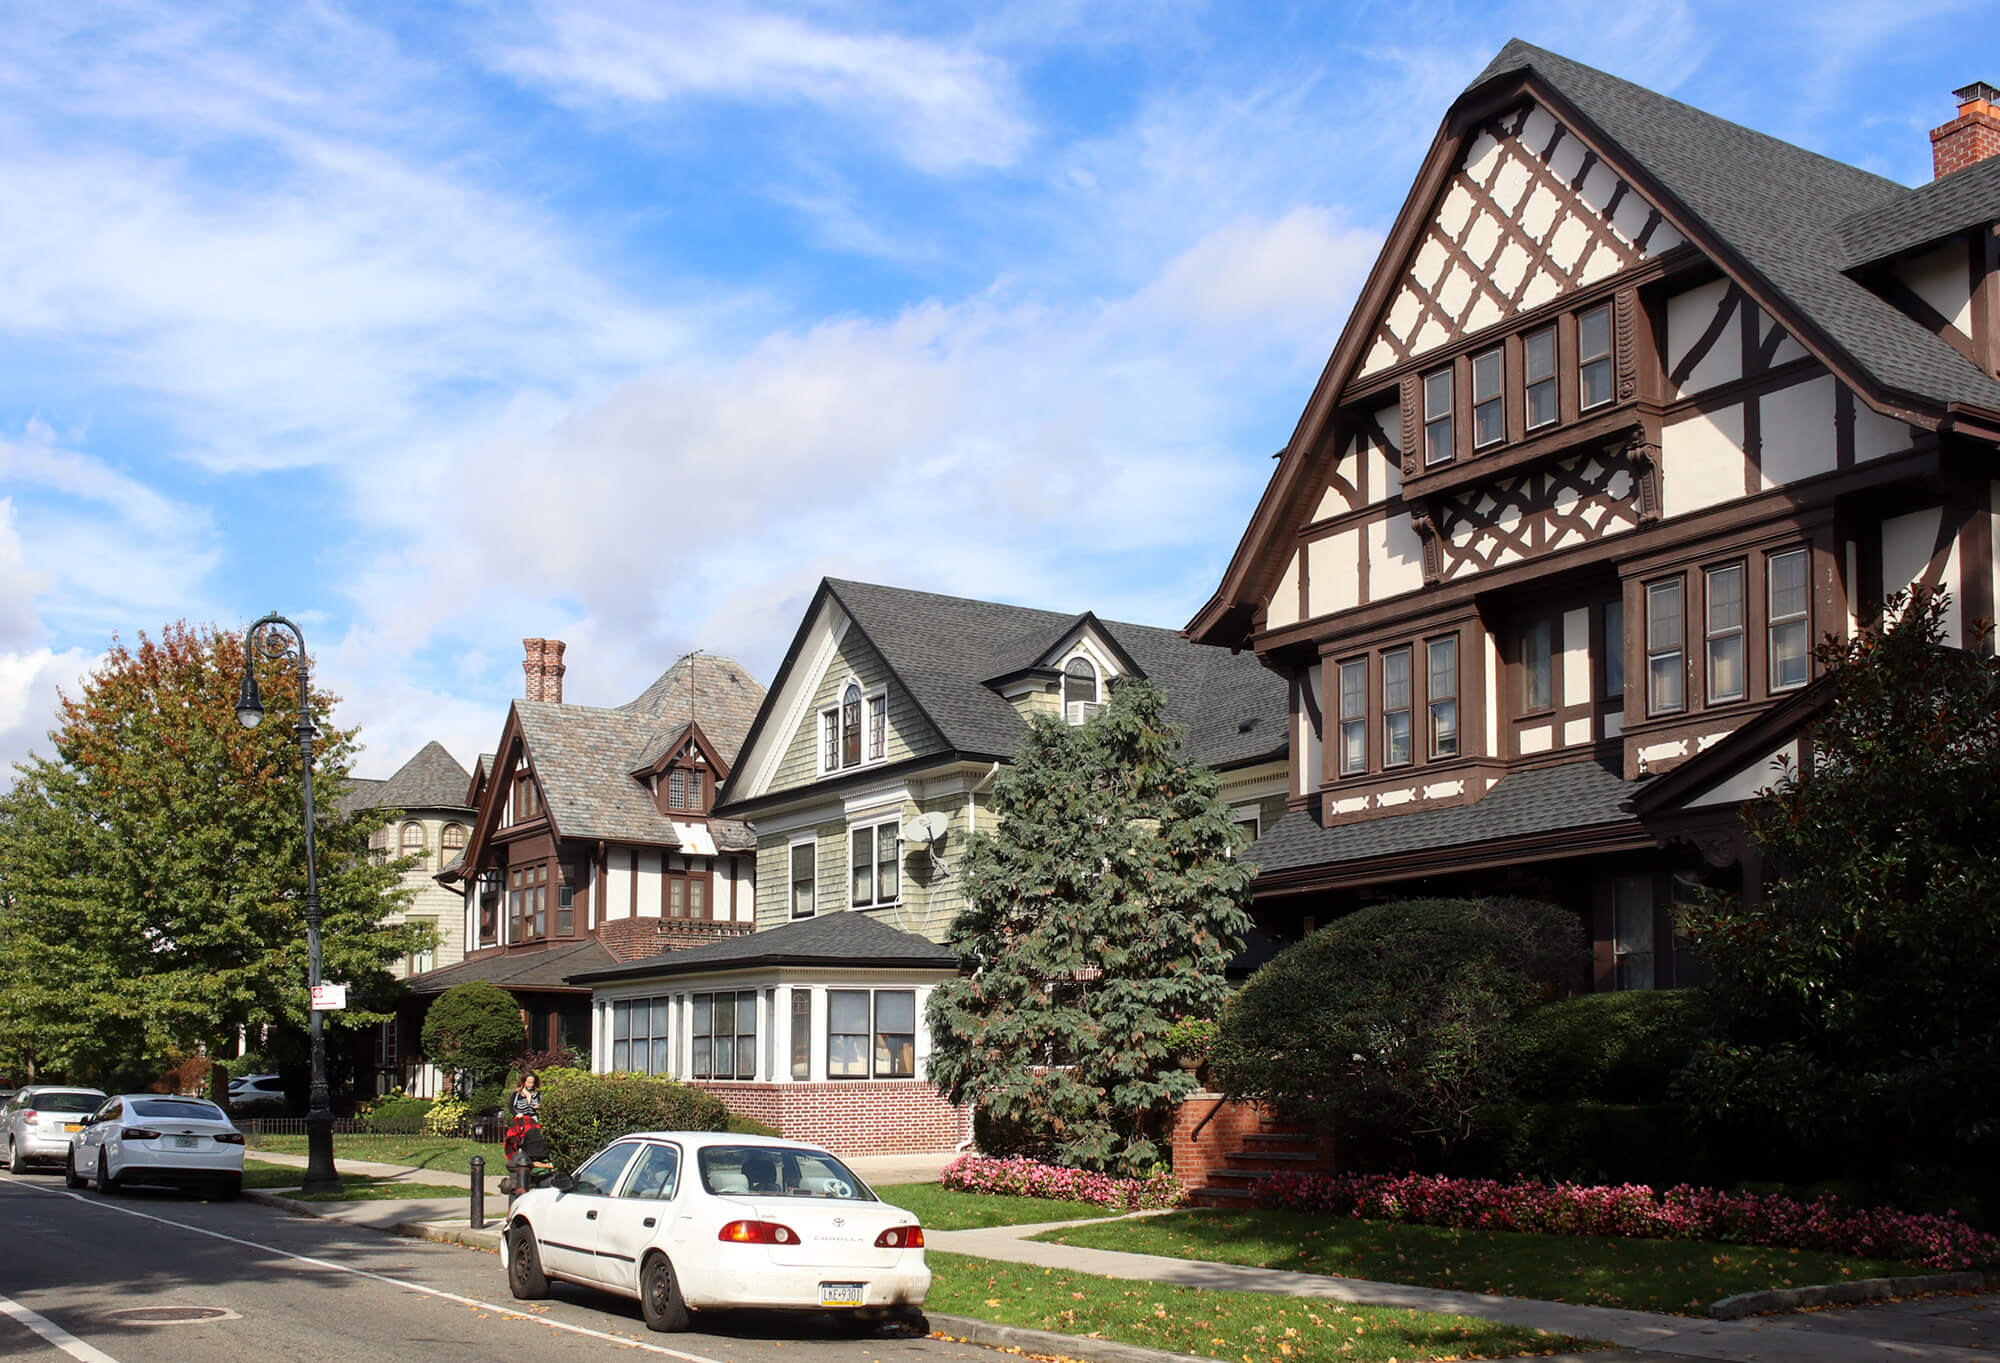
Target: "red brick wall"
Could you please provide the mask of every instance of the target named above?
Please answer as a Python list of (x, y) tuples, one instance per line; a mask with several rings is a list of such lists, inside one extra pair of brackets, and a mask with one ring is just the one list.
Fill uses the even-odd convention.
[(1177, 1112), (1171, 1140), (1173, 1169), (1176, 1179), (1185, 1190), (1205, 1186), (1209, 1170), (1224, 1167), (1225, 1156), (1242, 1148), (1245, 1136), (1261, 1129), (1264, 1112), (1260, 1104), (1240, 1099), (1223, 1100), (1219, 1094), (1198, 1092), (1183, 1101)]
[(1934, 163), (1934, 178), (1939, 178), (1993, 156), (2000, 155), (2000, 117), (1995, 116), (1990, 105), (1969, 105), (1970, 111), (1932, 132)]
[(671, 951), (706, 945), (724, 938), (746, 935), (755, 928), (751, 922), (715, 922), (640, 916), (601, 921), (595, 930), (598, 940), (620, 961), (637, 960)]
[(769, 1125), (787, 1136), (851, 1155), (895, 1154), (951, 1151), (971, 1136), (970, 1109), (949, 1105), (931, 1084), (914, 1080), (837, 1083), (764, 1083), (733, 1081), (696, 1081), (695, 1085), (719, 1097), (731, 1111)]

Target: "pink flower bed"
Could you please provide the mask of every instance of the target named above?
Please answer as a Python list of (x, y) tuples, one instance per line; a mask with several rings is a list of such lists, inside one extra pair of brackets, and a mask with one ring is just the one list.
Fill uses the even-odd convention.
[(1782, 1196), (1731, 1192), (1681, 1185), (1659, 1193), (1644, 1185), (1597, 1186), (1514, 1183), (1420, 1175), (1331, 1175), (1278, 1173), (1262, 1184), (1256, 1198), (1264, 1207), (1455, 1228), (1636, 1238), (1701, 1239), (1818, 1251), (1837, 1255), (1902, 1260), (1941, 1270), (1971, 1269), (2000, 1262), (2000, 1239), (1961, 1223), (1954, 1215), (1913, 1214), (1887, 1208), (1850, 1207), (1829, 1194), (1809, 1203)]
[(1173, 1207), (1181, 1201), (1182, 1192), (1170, 1173), (1158, 1173), (1143, 1179), (1129, 1179), (1042, 1163), (1022, 1157), (1004, 1159), (967, 1154), (953, 1161), (941, 1172), (942, 1187), (957, 1191), (1079, 1201), (1126, 1210), (1146, 1210)]

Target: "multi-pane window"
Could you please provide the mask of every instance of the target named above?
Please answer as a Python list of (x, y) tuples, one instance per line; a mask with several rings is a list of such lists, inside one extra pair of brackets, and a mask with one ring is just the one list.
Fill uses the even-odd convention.
[(882, 823), (853, 829), (850, 836), (850, 905), (856, 907), (892, 904), (899, 901), (900, 883), (898, 859), (900, 846), (898, 821)]
[(693, 811), (701, 811), (704, 807), (704, 772), (698, 769), (691, 769), (687, 772), (688, 784), (688, 803), (687, 808)]
[(682, 810), (688, 808), (688, 771), (676, 768), (668, 773), (669, 807), (676, 810)]
[(1808, 678), (1809, 648), (1809, 607), (1807, 550), (1801, 548), (1771, 555), (1768, 562), (1769, 689), (1775, 692), (1804, 685)]
[(1384, 651), (1382, 658), (1383, 764), (1388, 767), (1404, 765), (1411, 761), (1411, 656), (1408, 647)]
[(1503, 351), (1497, 348), (1475, 356), (1471, 362), (1473, 398), (1473, 443), (1475, 448), (1484, 448), (1501, 441), (1505, 436)]
[(1622, 990), (1654, 988), (1654, 912), (1651, 876), (1636, 875), (1615, 877), (1611, 887), (1612, 945), (1616, 988)]
[(670, 1020), (673, 1004), (668, 996), (620, 1001), (612, 1003), (612, 1045), (611, 1068), (612, 1072), (666, 1075), (671, 1074)]
[(791, 914), (793, 918), (811, 917), (814, 913), (816, 904), (817, 845), (815, 841), (808, 840), (791, 845), (790, 851)]
[(1550, 709), (1553, 704), (1552, 626), (1549, 619), (1545, 617), (1527, 624), (1522, 630), (1520, 643), (1521, 707), (1524, 714)]
[(757, 996), (755, 991), (699, 993), (692, 996), (692, 1024), (690, 1029), (692, 1078), (751, 1079), (756, 1078), (757, 1044)]
[(829, 990), (827, 1074), (830, 1079), (913, 1078), (915, 1074), (915, 992), (908, 990)]
[(588, 873), (587, 868), (574, 862), (559, 863), (556, 893), (556, 932), (558, 936), (569, 937), (574, 935), (575, 905), (575, 887)]
[(1430, 755), (1434, 758), (1454, 757), (1458, 754), (1457, 693), (1457, 637), (1452, 636), (1427, 641), (1427, 664)]
[(811, 1022), (812, 1014), (811, 991), (794, 987), (790, 993), (790, 1062), (791, 1078), (800, 1081), (809, 1080), (811, 1075)]
[(665, 878), (668, 917), (706, 920), (710, 918), (710, 872), (687, 869), (677, 870), (669, 869)]
[(539, 814), (541, 807), (538, 789), (532, 776), (524, 773), (516, 780), (515, 791), (515, 818), (517, 822), (531, 818)]
[(886, 754), (886, 724), (887, 702), (886, 694), (879, 694), (869, 698), (867, 705), (868, 719), (867, 756), (870, 761), (881, 760)]
[(468, 830), (463, 824), (451, 823), (442, 828), (441, 845), (445, 860), (449, 861), (454, 854), (462, 853), (468, 843)]
[(1610, 401), (1613, 397), (1611, 310), (1608, 304), (1579, 314), (1578, 321), (1579, 404), (1585, 410)]
[(1624, 688), (1625, 643), (1622, 598), (1614, 598), (1603, 605), (1604, 653), (1604, 695), (1607, 700), (1622, 700)]
[(1677, 577), (1647, 585), (1647, 709), (1649, 714), (1671, 713), (1684, 708), (1684, 651), (1683, 581)]
[(1430, 466), (1449, 461), (1453, 455), (1453, 383), (1450, 368), (1426, 375), (1423, 380), (1423, 418), (1425, 465)]
[(822, 740), (822, 769), (829, 772), (840, 770), (839, 707), (833, 707), (821, 712)]
[(1087, 658), (1079, 656), (1071, 659), (1065, 666), (1063, 674), (1062, 693), (1065, 707), (1073, 703), (1095, 703), (1098, 699), (1098, 679), (1095, 665)]
[(1524, 344), (1525, 425), (1528, 430), (1534, 430), (1558, 420), (1556, 369), (1556, 330), (1552, 327), (1526, 336)]
[(858, 685), (850, 684), (844, 694), (841, 707), (841, 757), (843, 766), (858, 765), (862, 759), (862, 694)]
[(1744, 639), (1744, 568), (1742, 563), (1708, 570), (1706, 574), (1706, 606), (1705, 629), (1707, 680), (1707, 699), (1711, 702), (1741, 699), (1745, 696)]
[(410, 821), (403, 824), (400, 831), (400, 855), (405, 858), (415, 857), (421, 859), (426, 851), (424, 831), (420, 822)]
[(538, 939), (546, 935), (547, 919), (546, 913), (547, 863), (536, 863), (531, 865), (513, 868), (510, 872), (509, 903), (510, 941), (521, 941)]
[[(408, 959), (408, 972), (413, 975), (427, 972), (435, 968), (435, 948), (430, 945), (412, 953)], [(413, 927), (427, 927), (435, 933), (437, 918), (411, 918), (406, 921)]]
[(1339, 768), (1342, 775), (1358, 774), (1366, 769), (1367, 694), (1367, 662), (1365, 658), (1340, 663), (1338, 673), (1340, 753)]

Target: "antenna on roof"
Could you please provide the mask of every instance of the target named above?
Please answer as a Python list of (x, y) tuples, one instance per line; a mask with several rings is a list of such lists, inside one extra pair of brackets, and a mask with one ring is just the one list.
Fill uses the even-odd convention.
[(696, 713), (697, 691), (695, 679), (695, 670), (692, 664), (693, 660), (704, 653), (705, 649), (697, 648), (689, 651), (677, 658), (673, 666), (678, 667), (683, 663), (688, 663), (687, 676), (689, 696), (689, 708), (688, 723), (691, 729), (696, 724)]

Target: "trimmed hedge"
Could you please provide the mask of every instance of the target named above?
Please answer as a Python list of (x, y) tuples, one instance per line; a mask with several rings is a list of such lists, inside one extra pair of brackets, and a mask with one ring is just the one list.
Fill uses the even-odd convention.
[(609, 1142), (632, 1132), (654, 1130), (720, 1131), (728, 1129), (729, 1114), (719, 1098), (668, 1079), (629, 1074), (595, 1075), (580, 1070), (560, 1067), (541, 1072), (542, 1094), (539, 1117), (552, 1161), (558, 1169), (573, 1169)]
[(1707, 1025), (1709, 1005), (1702, 990), (1680, 989), (1610, 992), (1579, 995), (1538, 1007), (1521, 1020), (1514, 1033), (1513, 1056), (1517, 1095), (1532, 1103), (1656, 1104), (1665, 1100), (1671, 1084), (1687, 1065)]
[(386, 1132), (402, 1132), (419, 1129), (432, 1108), (432, 1100), (405, 1096), (388, 1097), (374, 1105), (366, 1114), (364, 1120), (374, 1130)]

